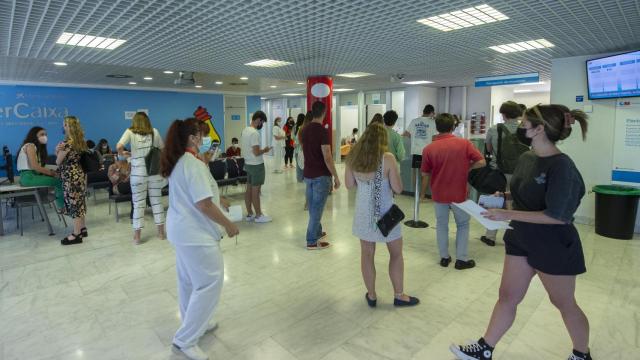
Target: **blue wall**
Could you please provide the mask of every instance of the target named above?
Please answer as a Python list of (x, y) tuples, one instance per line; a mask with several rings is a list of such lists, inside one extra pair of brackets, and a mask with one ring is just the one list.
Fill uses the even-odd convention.
[(97, 143), (100, 138), (106, 138), (113, 148), (126, 128), (130, 127), (131, 121), (125, 119), (125, 111), (135, 111), (139, 109), (148, 109), (152, 124), (164, 135), (173, 119), (190, 117), (199, 105), (207, 108), (213, 119), (213, 124), (222, 140), (224, 135), (223, 104), (223, 96), (219, 94), (206, 94), (152, 91), (79, 88), (0, 85), (0, 146), (8, 145), (14, 156), (30, 127), (38, 125), (47, 129), (49, 137), (48, 147), (49, 153), (53, 153), (56, 144), (62, 140), (62, 120), (65, 115), (74, 115), (79, 118), (84, 129), (86, 139), (91, 139)]
[(247, 110), (247, 122), (250, 123), (251, 119), (250, 115), (255, 112), (259, 110), (261, 110), (261, 101), (260, 96), (247, 96), (246, 98)]

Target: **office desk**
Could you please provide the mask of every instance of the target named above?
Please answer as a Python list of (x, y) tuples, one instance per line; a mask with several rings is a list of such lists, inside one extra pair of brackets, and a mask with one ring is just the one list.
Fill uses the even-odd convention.
[[(48, 187), (24, 187), (18, 184), (11, 184), (7, 185), (0, 185), (0, 199), (12, 198), (28, 196), (34, 196), (37, 202), (39, 210), (47, 225), (50, 236), (55, 235), (47, 214), (43, 206), (41, 197), (38, 191), (40, 189), (48, 189)], [(4, 236), (4, 227), (3, 223), (4, 217), (2, 206), (0, 206), (0, 236)]]

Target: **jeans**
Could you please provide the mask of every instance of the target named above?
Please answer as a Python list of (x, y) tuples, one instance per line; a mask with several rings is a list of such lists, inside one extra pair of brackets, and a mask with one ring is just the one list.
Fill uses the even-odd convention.
[(306, 196), (308, 201), (309, 221), (306, 235), (307, 245), (314, 245), (320, 237), (322, 233), (322, 229), (321, 220), (323, 212), (329, 193), (331, 186), (331, 177), (327, 176), (322, 176), (315, 178), (305, 178), (304, 180), (306, 184)]
[(437, 226), (437, 239), (439, 250), (440, 258), (449, 258), (449, 252), (448, 248), (449, 242), (448, 234), (449, 226), (449, 209), (453, 212), (457, 228), (456, 235), (456, 260), (468, 261), (468, 243), (470, 226), (469, 228), (470, 215), (453, 205), (448, 203), (440, 203), (434, 202)]

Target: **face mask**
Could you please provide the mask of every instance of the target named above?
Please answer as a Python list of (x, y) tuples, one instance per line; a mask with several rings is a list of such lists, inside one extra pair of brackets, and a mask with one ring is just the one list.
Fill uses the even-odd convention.
[(105, 150), (109, 147), (107, 145), (103, 145), (102, 148), (102, 149), (106, 149)]
[(38, 137), (38, 139), (41, 144), (46, 145), (48, 140), (48, 137), (45, 135)]
[(238, 147), (237, 146), (237, 144), (233, 143), (232, 146), (234, 148)]
[(523, 127), (518, 127), (516, 133), (517, 139), (523, 144), (530, 147), (532, 143), (532, 138), (527, 137), (526, 134), (527, 133), (527, 129)]
[(263, 123), (260, 123), (260, 125), (258, 125), (257, 130), (261, 130), (263, 127)]
[(210, 149), (212, 140), (211, 139), (208, 135), (207, 137), (202, 138), (202, 142), (199, 148), (199, 152), (201, 153), (205, 153), (206, 152)]

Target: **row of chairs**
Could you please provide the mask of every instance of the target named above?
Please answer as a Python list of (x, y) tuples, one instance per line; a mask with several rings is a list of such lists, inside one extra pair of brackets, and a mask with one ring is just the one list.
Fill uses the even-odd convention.
[(228, 186), (229, 185), (246, 184), (247, 180), (247, 174), (244, 168), (245, 163), (243, 158), (227, 158), (225, 159), (220, 159), (210, 162), (209, 163), (209, 168), (212, 175), (220, 187)]

